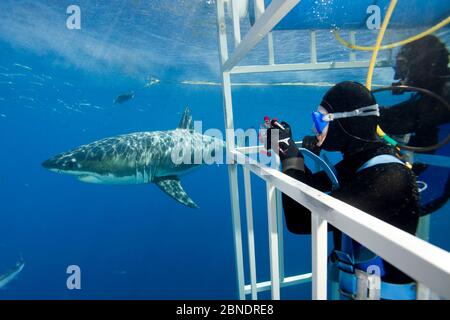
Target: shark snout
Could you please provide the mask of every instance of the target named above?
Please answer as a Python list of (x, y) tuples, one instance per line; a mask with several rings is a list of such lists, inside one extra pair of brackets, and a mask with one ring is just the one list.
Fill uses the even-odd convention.
[(51, 158), (46, 160), (41, 164), (44, 168), (54, 172), (58, 172), (61, 170), (60, 166), (55, 158)]
[(46, 160), (42, 163), (42, 166), (47, 169), (54, 172), (69, 171), (76, 171), (81, 166), (78, 162), (76, 158), (73, 156), (69, 156), (62, 154), (64, 155), (58, 155), (53, 157)]
[(48, 159), (46, 160), (41, 164), (44, 168), (48, 169), (52, 169), (55, 168), (55, 164), (53, 160), (52, 162), (52, 159)]

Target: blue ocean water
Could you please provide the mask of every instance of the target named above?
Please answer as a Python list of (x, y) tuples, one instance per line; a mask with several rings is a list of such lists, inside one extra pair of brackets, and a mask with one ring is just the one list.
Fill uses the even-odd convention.
[[(163, 10), (169, 10), (175, 24), (181, 18), (178, 12), (170, 12), (171, 0), (138, 16), (143, 5), (138, 1), (128, 5), (116, 0), (113, 13), (105, 4), (80, 2), (87, 16), (79, 34), (67, 30), (65, 23), (67, 2), (54, 1), (38, 3), (4, 1), (0, 6), (3, 22), (0, 31), (0, 202), (0, 274), (15, 264), (22, 255), (26, 265), (20, 276), (0, 291), (0, 299), (233, 299), (237, 297), (235, 265), (227, 169), (225, 165), (205, 166), (182, 178), (183, 187), (200, 208), (195, 210), (179, 205), (153, 185), (130, 185), (120, 186), (84, 184), (69, 176), (52, 174), (41, 166), (42, 161), (60, 152), (106, 137), (132, 132), (175, 129), (185, 107), (189, 106), (195, 120), (203, 120), (203, 129), (214, 128), (223, 129), (222, 92), (218, 82), (218, 60), (214, 24), (214, 6), (205, 1), (197, 1), (199, 14), (206, 13), (209, 23), (191, 43), (185, 38), (191, 29), (170, 33), (169, 27), (158, 26)], [(264, 114), (290, 120), (297, 139), (311, 132), (309, 112), (315, 109), (328, 87), (323, 85), (237, 86), (233, 92), (236, 128), (258, 128)], [(269, 281), (269, 268), (265, 184), (253, 176), (253, 200), (255, 221), (258, 281)], [(310, 236), (292, 236), (285, 230), (285, 273), (291, 275), (310, 272)], [(446, 233), (450, 226), (449, 209), (447, 205), (432, 217), (430, 242), (450, 250), (450, 241)], [(308, 73), (297, 80), (304, 82), (331, 82), (350, 79), (364, 82), (365, 72), (361, 71), (315, 75)], [(438, 196), (449, 170), (430, 168), (422, 177), (430, 185), (424, 197), (432, 198)], [(81, 269), (81, 290), (68, 290), (66, 267), (77, 264)], [(309, 284), (284, 289), (282, 297), (289, 299), (307, 299), (311, 297)], [(123, 104), (112, 104), (117, 95), (130, 91), (135, 91), (135, 98)], [(384, 84), (392, 79), (392, 70), (380, 72), (376, 79)], [(438, 152), (449, 155), (447, 145)], [(261, 77), (256, 80), (265, 84), (268, 79)], [(393, 102), (390, 97), (383, 97), (387, 104)], [(243, 185), (240, 179), (240, 194), (243, 198)], [(448, 127), (440, 133), (443, 137), (448, 133)], [(160, 82), (149, 85), (152, 77)], [(187, 80), (205, 80), (202, 84)], [(206, 42), (199, 41), (206, 34)]]

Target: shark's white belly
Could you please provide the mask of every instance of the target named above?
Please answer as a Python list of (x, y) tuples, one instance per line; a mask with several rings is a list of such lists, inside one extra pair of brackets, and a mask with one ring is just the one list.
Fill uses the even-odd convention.
[(132, 184), (144, 184), (152, 182), (157, 178), (161, 178), (171, 176), (181, 176), (189, 173), (200, 166), (194, 166), (185, 169), (169, 168), (160, 168), (156, 171), (153, 172), (149, 170), (137, 170), (135, 174), (127, 176), (117, 176), (113, 174), (101, 175), (93, 173), (87, 173), (77, 174), (78, 180), (86, 183), (101, 184), (127, 185)]
[(117, 177), (113, 175), (98, 175), (91, 174), (87, 175), (83, 175), (78, 177), (78, 180), (83, 182), (97, 184), (116, 184), (120, 185), (127, 184), (132, 184), (145, 183), (142, 181), (143, 182), (138, 182), (136, 178), (136, 176), (131, 176)]

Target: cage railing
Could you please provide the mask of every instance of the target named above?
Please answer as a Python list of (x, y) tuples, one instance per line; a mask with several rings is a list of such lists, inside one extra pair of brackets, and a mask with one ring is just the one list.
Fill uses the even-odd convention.
[[(269, 217), (275, 217), (274, 200), (269, 191), (270, 186), (276, 188), (312, 211), (312, 254), (313, 268), (312, 272), (313, 298), (318, 299), (326, 299), (327, 259), (327, 222), (378, 254), (384, 259), (429, 288), (446, 298), (450, 298), (450, 253), (399, 229), (341, 201), (327, 195), (282, 173), (277, 169), (261, 164), (247, 155), (258, 151), (262, 146), (258, 148), (238, 148), (231, 153), (236, 162), (268, 183)], [(277, 258), (277, 252), (271, 251), (272, 259), (271, 270), (272, 298), (279, 298), (279, 293), (273, 292), (280, 290), (279, 282), (276, 278), (279, 268), (276, 264)], [(271, 247), (276, 247), (277, 239), (277, 231), (269, 225)], [(297, 283), (303, 283), (308, 278), (308, 274), (291, 277), (287, 283), (296, 278)], [(269, 288), (267, 284), (258, 286)]]

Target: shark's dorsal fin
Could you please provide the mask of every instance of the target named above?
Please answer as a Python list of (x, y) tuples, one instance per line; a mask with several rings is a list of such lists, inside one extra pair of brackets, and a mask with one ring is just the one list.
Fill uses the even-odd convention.
[(193, 122), (189, 107), (186, 107), (184, 111), (183, 115), (180, 121), (178, 128), (183, 129), (187, 129), (193, 131), (194, 129)]
[(199, 208), (189, 197), (182, 187), (179, 178), (176, 176), (169, 176), (167, 177), (159, 178), (153, 182), (162, 190), (162, 191), (166, 193), (174, 199), (179, 202), (189, 207), (194, 208)]

